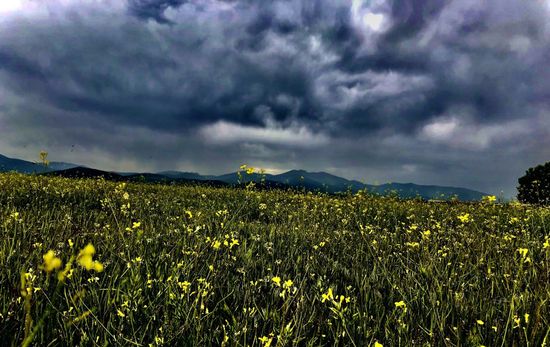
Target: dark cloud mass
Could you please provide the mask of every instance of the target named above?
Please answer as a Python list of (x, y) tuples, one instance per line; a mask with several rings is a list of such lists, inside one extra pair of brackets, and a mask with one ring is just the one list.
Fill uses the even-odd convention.
[(66, 1), (8, 0), (0, 9), (0, 153), (32, 159), (40, 149), (48, 149), (53, 159), (69, 161), (115, 170), (197, 170), (206, 173), (224, 173), (244, 162), (274, 170), (297, 168), (327, 171), (368, 182), (402, 181), (465, 186), (496, 194), (514, 195), (516, 179), (530, 166), (550, 160), (550, 1), (398, 0), (301, 0), (140, 0)]
[(172, 23), (164, 16), (164, 12), (168, 9), (172, 7), (178, 7), (184, 3), (184, 0), (163, 0), (165, 1), (157, 0), (128, 0), (128, 5), (129, 13), (139, 18), (147, 20), (151, 19), (164, 24)]

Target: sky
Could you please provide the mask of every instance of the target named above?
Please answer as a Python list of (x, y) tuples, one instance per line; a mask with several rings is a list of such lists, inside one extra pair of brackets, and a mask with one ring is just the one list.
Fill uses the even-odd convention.
[(468, 187), (492, 194), (514, 195), (518, 179), (527, 168), (550, 160), (550, 0), (371, 0), (0, 0), (0, 154), (36, 161), (40, 150), (49, 151), (49, 160), (71, 162), (108, 170), (131, 171), (182, 170), (214, 175), (234, 171), (243, 163), (277, 173), (291, 169), (324, 171), (368, 183), (407, 182)]

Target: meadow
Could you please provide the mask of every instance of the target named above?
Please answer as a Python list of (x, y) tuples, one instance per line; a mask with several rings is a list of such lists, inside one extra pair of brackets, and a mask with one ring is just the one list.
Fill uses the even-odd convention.
[(550, 345), (550, 209), (516, 203), (498, 203), (489, 198), (480, 203), (440, 203), (375, 196), (365, 193), (334, 195), (296, 191), (225, 188), (184, 185), (129, 184), (92, 179), (72, 179), (0, 173), (0, 344), (8, 346), (206, 346), (210, 345), (229, 346), (544, 346)]

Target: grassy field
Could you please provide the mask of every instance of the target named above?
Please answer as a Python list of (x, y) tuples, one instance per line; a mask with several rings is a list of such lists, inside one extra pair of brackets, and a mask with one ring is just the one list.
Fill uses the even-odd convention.
[(116, 183), (97, 180), (77, 180), (8, 174), (0, 174), (0, 336), (2, 345), (135, 346), (182, 345), (299, 346), (412, 346), (541, 346), (550, 344), (550, 209), (517, 204), (477, 203), (433, 203), (361, 194), (338, 196), (282, 191)]

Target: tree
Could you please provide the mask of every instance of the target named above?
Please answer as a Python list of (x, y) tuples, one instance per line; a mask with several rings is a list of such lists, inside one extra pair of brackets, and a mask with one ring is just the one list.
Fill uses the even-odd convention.
[(517, 187), (518, 193), (517, 197), (520, 202), (527, 203), (550, 205), (550, 162), (532, 168), (529, 168), (524, 176), (518, 179), (519, 186)]

